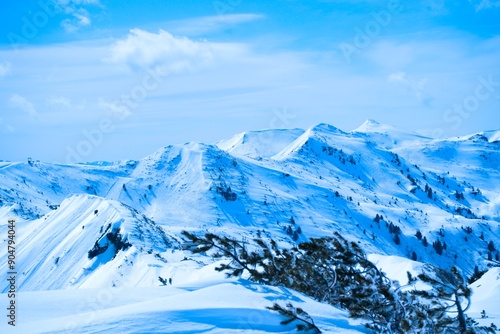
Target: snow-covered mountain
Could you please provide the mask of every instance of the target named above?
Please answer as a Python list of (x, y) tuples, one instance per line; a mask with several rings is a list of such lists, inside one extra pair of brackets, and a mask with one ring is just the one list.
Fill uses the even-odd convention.
[[(18, 289), (34, 301), (40, 296), (28, 291), (120, 288), (146, 289), (160, 285), (159, 278), (181, 285), (192, 280), (203, 281), (204, 290), (210, 286), (202, 272), (205, 265), (212, 263), (209, 258), (192, 258), (180, 237), (180, 231), (207, 231), (249, 240), (258, 236), (271, 237), (285, 244), (293, 244), (314, 237), (328, 236), (337, 231), (346, 238), (357, 241), (369, 253), (397, 257), (400, 264), (413, 260), (446, 268), (456, 265), (470, 275), (476, 266), (483, 271), (499, 265), (500, 225), (500, 131), (488, 131), (468, 136), (436, 140), (368, 120), (356, 130), (346, 132), (327, 124), (319, 124), (306, 129), (265, 130), (242, 133), (213, 145), (194, 143), (167, 146), (138, 161), (100, 162), (66, 165), (37, 162), (0, 162), (0, 236), (0, 248), (7, 249), (7, 220), (14, 217), (17, 222)], [(8, 282), (1, 280), (0, 293), (8, 291)], [(432, 245), (438, 241), (444, 248), (440, 255)], [(7, 273), (7, 261), (1, 261), (0, 272)], [(499, 286), (490, 276), (488, 285)], [(364, 330), (354, 323), (352, 331)], [(484, 287), (477, 292), (487, 298)], [(161, 308), (151, 307), (152, 312), (160, 312)], [(214, 286), (222, 284), (218, 278)]]

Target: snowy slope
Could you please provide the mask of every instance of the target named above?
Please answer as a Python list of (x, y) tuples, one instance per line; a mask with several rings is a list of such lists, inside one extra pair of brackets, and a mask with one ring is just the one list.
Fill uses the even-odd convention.
[[(473, 290), (472, 303), (470, 310), (471, 315), (475, 316), (481, 324), (486, 325), (493, 323), (500, 328), (500, 309), (499, 305), (500, 295), (500, 269), (499, 267), (488, 270), (478, 281), (474, 282), (471, 286)], [(486, 318), (481, 318), (481, 312), (484, 310), (486, 314)]]
[[(184, 282), (203, 265), (211, 262), (203, 258), (191, 258), (189, 252), (182, 250), (181, 230), (205, 231), (229, 235), (245, 242), (259, 236), (274, 239), (284, 245), (291, 245), (311, 237), (327, 236), (337, 231), (347, 238), (356, 241), (383, 264), (392, 262), (379, 256), (391, 256), (395, 267), (402, 266), (400, 279), (405, 279), (407, 268), (419, 269), (420, 263), (429, 263), (446, 268), (456, 264), (469, 276), (476, 265), (482, 270), (497, 266), (500, 246), (500, 145), (497, 131), (488, 131), (468, 136), (436, 140), (368, 120), (354, 131), (347, 132), (326, 124), (318, 124), (307, 129), (266, 130), (243, 133), (213, 145), (192, 142), (181, 145), (169, 145), (138, 161), (100, 162), (70, 165), (40, 163), (0, 162), (0, 235), (7, 236), (7, 218), (16, 218), (19, 268), (18, 287), (21, 292), (50, 290), (157, 287), (160, 278)], [(431, 244), (438, 241), (447, 247), (438, 255)], [(427, 246), (415, 236), (418, 230), (427, 241)], [(0, 248), (6, 249), (6, 237), (0, 237)], [(400, 258), (419, 260), (402, 265)], [(6, 292), (7, 282), (1, 281), (0, 292)], [(397, 241), (392, 225), (401, 230)], [(490, 240), (496, 246), (494, 251), (487, 251)], [(1, 261), (0, 270), (6, 272), (6, 261)], [(495, 286), (496, 281), (488, 280), (486, 286)]]
[(273, 129), (271, 130), (252, 131), (238, 134), (229, 139), (220, 141), (216, 144), (219, 148), (233, 155), (243, 157), (247, 157), (255, 159), (269, 158), (276, 154), (286, 147), (305, 132), (301, 129)]
[[(291, 301), (296, 307), (301, 307), (314, 317), (316, 325), (327, 333), (368, 333), (359, 322), (348, 318), (346, 313), (328, 305), (318, 303), (303, 295), (287, 289), (258, 285), (244, 280), (228, 281), (220, 276), (214, 277), (213, 265), (201, 270), (199, 275), (211, 282), (208, 286), (205, 281), (194, 280), (182, 285), (164, 287), (87, 289), (31, 292), (24, 293), (18, 312), (23, 315), (15, 329), (2, 322), (0, 326), (2, 333), (110, 333), (248, 333), (256, 334), (273, 333), (294, 333), (296, 322), (285, 326), (279, 324), (283, 317), (265, 308), (276, 302), (284, 304)], [(2, 303), (6, 300), (6, 295), (0, 295)]]
[[(110, 286), (119, 277), (125, 275), (130, 277), (129, 285), (139, 285), (141, 280), (152, 282), (157, 281), (157, 275), (165, 265), (165, 260), (158, 256), (159, 253), (165, 252), (175, 246), (175, 242), (168, 238), (162, 229), (150, 220), (140, 216), (131, 209), (118, 202), (88, 195), (75, 195), (63, 201), (58, 209), (22, 228), (16, 234), (17, 244), (23, 246), (18, 248), (16, 259), (18, 266), (17, 289), (33, 291), (81, 287)], [(131, 244), (125, 249), (118, 249), (110, 239), (113, 234), (118, 236), (125, 243)], [(96, 243), (101, 247), (102, 252), (90, 258), (89, 251), (96, 248)], [(2, 281), (0, 291), (4, 292), (8, 291), (8, 282)], [(0, 272), (7, 272), (7, 262), (1, 262)], [(142, 266), (132, 266), (133, 262), (139, 259), (144, 262)], [(2, 246), (6, 249), (6, 245), (2, 241)]]
[[(386, 220), (398, 224), (405, 235), (412, 235), (419, 229), (430, 234), (428, 238), (432, 242), (436, 237), (434, 233), (442, 228), (458, 235), (462, 226), (476, 225), (479, 233), (486, 233), (485, 239), (496, 237), (487, 224), (497, 224), (499, 212), (498, 180), (500, 176), (497, 166), (500, 161), (497, 143), (482, 140), (460, 139), (434, 141), (370, 121), (352, 132), (345, 132), (327, 124), (319, 124), (305, 131), (293, 130), (271, 130), (241, 134), (230, 140), (221, 142), (217, 146), (194, 143), (166, 147), (141, 160), (107, 164), (65, 165), (5, 163), (1, 169), (0, 198), (4, 204), (3, 209), (30, 220), (42, 216), (73, 194), (85, 193), (119, 201), (132, 207), (160, 224), (183, 228), (218, 227), (229, 224), (248, 230), (248, 226), (274, 230), (282, 228), (292, 216), (309, 235), (322, 234), (327, 230), (340, 229), (348, 223), (348, 229), (357, 238), (369, 243), (382, 252), (406, 254), (386, 240), (383, 231), (371, 231), (374, 214), (385, 214)], [(221, 195), (229, 189), (238, 197), (235, 201), (227, 201)], [(430, 200), (424, 190), (427, 183), (436, 194)], [(453, 198), (456, 191), (464, 193), (464, 201)], [(433, 261), (432, 255), (420, 250), (426, 261)], [(263, 145), (263, 138), (272, 138), (273, 145)], [(391, 146), (379, 136), (391, 138)], [(372, 232), (382, 239), (374, 243)], [(410, 239), (407, 247), (415, 248)]]
[(426, 143), (432, 139), (416, 133), (403, 131), (391, 125), (381, 124), (373, 120), (366, 120), (361, 126), (351, 132), (354, 134), (367, 137), (377, 142), (377, 145), (381, 146), (387, 149), (399, 148), (402, 147), (409, 146), (420, 143)]
[[(67, 198), (75, 194), (90, 194), (126, 204), (175, 234), (184, 229), (223, 230), (250, 238), (262, 229), (279, 238), (293, 242), (285, 230), (293, 221), (303, 232), (300, 238), (322, 235), (337, 231), (359, 240), (369, 251), (410, 257), (415, 251), (419, 260), (445, 266), (457, 264), (470, 272), (476, 264), (487, 266), (486, 244), (491, 240), (498, 240), (500, 215), (499, 172), (500, 155), (497, 142), (464, 138), (444, 140), (432, 140), (368, 120), (356, 131), (346, 132), (327, 124), (320, 124), (305, 130), (270, 130), (245, 133), (214, 145), (190, 143), (165, 147), (139, 161), (69, 165), (3, 163), (0, 172), (0, 214), (4, 217), (15, 215), (22, 221), (35, 221), (52, 211)], [(419, 229), (430, 243), (439, 240), (449, 247), (443, 255), (437, 255), (431, 247), (425, 247), (414, 236)], [(401, 245), (396, 245), (387, 229), (389, 223), (395, 224), (402, 230)], [(456, 247), (467, 238), (469, 247), (463, 252)], [(372, 222), (377, 213), (385, 217), (381, 224)], [(427, 184), (433, 190), (431, 199), (425, 190)], [(466, 226), (473, 229), (472, 236), (463, 232)], [(455, 192), (463, 193), (464, 199), (456, 199)], [(271, 137), (272, 146), (265, 143)]]

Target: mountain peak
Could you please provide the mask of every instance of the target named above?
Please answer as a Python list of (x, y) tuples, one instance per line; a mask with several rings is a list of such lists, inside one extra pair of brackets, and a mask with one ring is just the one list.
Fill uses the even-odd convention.
[(363, 124), (354, 130), (352, 131), (355, 132), (385, 132), (388, 130), (394, 130), (395, 128), (394, 126), (386, 124), (382, 124), (372, 119), (367, 119)]
[(327, 123), (320, 123), (315, 125), (314, 125), (309, 128), (310, 131), (332, 133), (346, 133), (334, 126)]
[(266, 129), (268, 130), (251, 131), (238, 134), (229, 139), (219, 141), (216, 145), (221, 149), (233, 155), (240, 156), (244, 156), (257, 159), (262, 158), (269, 158), (282, 150), (305, 132), (301, 129)]
[(363, 124), (375, 126), (376, 125), (380, 125), (380, 123), (372, 119), (367, 119)]

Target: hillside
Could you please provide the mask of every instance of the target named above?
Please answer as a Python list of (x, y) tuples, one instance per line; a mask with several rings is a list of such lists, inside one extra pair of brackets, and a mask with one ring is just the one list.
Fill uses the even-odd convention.
[[(0, 162), (0, 235), (7, 236), (7, 220), (14, 217), (17, 222), (18, 289), (35, 303), (45, 290), (72, 290), (77, 299), (79, 289), (133, 288), (134, 293), (160, 285), (159, 278), (172, 280), (177, 289), (194, 275), (206, 285), (199, 293), (209, 293), (210, 286), (199, 271), (212, 262), (208, 257), (192, 258), (179, 234), (184, 230), (229, 235), (245, 242), (258, 237), (273, 238), (283, 245), (292, 245), (312, 237), (328, 236), (337, 231), (346, 238), (358, 242), (366, 252), (426, 263), (445, 268), (455, 265), (471, 276), (475, 266), (484, 271), (499, 265), (500, 227), (500, 131), (489, 131), (462, 137), (435, 140), (369, 120), (355, 130), (346, 132), (327, 124), (319, 124), (306, 129), (265, 130), (242, 133), (214, 144), (190, 143), (166, 146), (139, 161), (95, 162), (67, 165), (38, 162)], [(213, 280), (214, 289), (226, 289), (221, 281)], [(478, 286), (478, 302), (488, 299)], [(9, 284), (2, 279), (0, 291), (5, 294)], [(165, 312), (165, 308), (150, 305), (152, 312)], [(181, 290), (169, 291), (163, 298), (171, 298)], [(0, 247), (6, 249), (7, 237), (1, 237)], [(6, 261), (1, 261), (0, 270), (7, 273)], [(66, 298), (54, 291), (54, 298)], [(496, 285), (490, 277), (488, 285)], [(233, 289), (246, 288), (236, 284)]]

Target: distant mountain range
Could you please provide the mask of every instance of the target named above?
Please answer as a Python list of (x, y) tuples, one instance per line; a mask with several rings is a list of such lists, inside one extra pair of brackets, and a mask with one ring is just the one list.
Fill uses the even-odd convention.
[[(432, 139), (369, 120), (354, 131), (346, 132), (327, 124), (319, 124), (306, 129), (273, 129), (241, 133), (212, 145), (191, 142), (183, 145), (169, 145), (138, 161), (94, 162), (69, 165), (34, 162), (0, 162), (0, 234), (6, 236), (6, 219), (16, 217), (19, 249), (17, 259), (19, 264), (18, 289), (22, 291), (57, 290), (73, 288), (126, 287), (158, 287), (158, 277), (185, 280), (198, 265), (183, 262), (188, 256), (179, 232), (186, 230), (193, 232), (205, 231), (232, 236), (243, 241), (258, 237), (271, 237), (283, 244), (293, 244), (314, 237), (327, 236), (337, 231), (346, 238), (357, 241), (367, 253), (397, 256), (446, 268), (456, 265), (470, 275), (476, 266), (482, 271), (499, 265), (500, 230), (500, 131), (487, 131), (467, 136), (444, 139)], [(3, 294), (8, 290), (7, 282), (1, 281), (0, 289)], [(8, 272), (5, 260), (0, 265), (0, 273)], [(6, 238), (2, 237), (0, 247), (5, 248)]]

